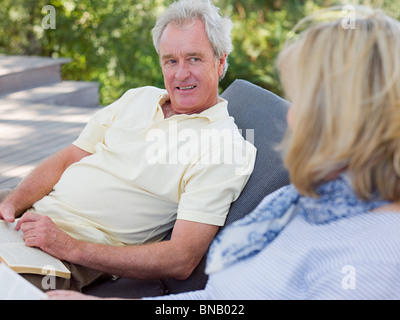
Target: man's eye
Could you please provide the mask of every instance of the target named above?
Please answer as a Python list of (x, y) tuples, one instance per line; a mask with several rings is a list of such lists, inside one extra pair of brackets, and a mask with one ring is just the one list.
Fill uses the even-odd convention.
[(200, 61), (200, 59), (196, 57), (193, 57), (191, 58), (190, 59), (191, 62), (196, 62)]
[(170, 59), (165, 61), (165, 65), (172, 65), (176, 63), (177, 61), (174, 59)]

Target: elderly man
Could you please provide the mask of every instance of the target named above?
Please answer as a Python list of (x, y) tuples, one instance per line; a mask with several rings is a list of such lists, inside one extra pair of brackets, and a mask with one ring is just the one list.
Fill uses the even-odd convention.
[[(72, 273), (71, 281), (58, 281), (57, 288), (69, 288), (79, 290), (103, 274), (115, 275), (139, 279), (177, 278), (184, 279), (190, 275), (205, 253), (218, 230), (224, 223), (230, 205), (239, 195), (252, 171), (255, 160), (255, 148), (242, 138), (227, 111), (227, 102), (218, 97), (218, 85), (227, 68), (227, 57), (231, 50), (230, 32), (231, 20), (221, 17), (217, 8), (207, 1), (181, 0), (171, 5), (158, 20), (153, 32), (154, 43), (160, 59), (166, 90), (152, 87), (137, 88), (129, 91), (118, 101), (96, 113), (76, 141), (69, 147), (50, 158), (31, 173), (0, 205), (0, 219), (10, 222), (23, 214), (15, 227), (23, 231), (26, 246), (36, 247), (66, 262)], [(161, 241), (172, 228), (173, 232), (170, 241)], [(25, 275), (33, 284), (35, 275)]]

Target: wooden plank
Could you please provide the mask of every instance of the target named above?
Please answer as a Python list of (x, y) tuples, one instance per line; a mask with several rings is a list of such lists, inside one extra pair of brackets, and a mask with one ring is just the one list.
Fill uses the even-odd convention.
[(78, 136), (83, 127), (75, 125), (68, 128), (59, 128), (63, 132), (56, 135), (49, 134), (41, 139), (41, 137), (35, 142), (31, 142), (30, 138), (23, 144), (17, 145), (17, 149), (13, 149), (11, 153), (7, 151), (0, 158), (0, 172), (4, 172), (16, 165), (24, 165), (31, 162), (36, 162), (47, 157), (71, 144)]
[(9, 93), (1, 94), (0, 99), (19, 101), (26, 101), (29, 103), (45, 103), (55, 105), (63, 105), (67, 104), (71, 106), (86, 107), (96, 107), (99, 105), (98, 96), (98, 84), (95, 82), (69, 81), (65, 81), (61, 82), (56, 82), (19, 91), (14, 91)]
[[(61, 136), (67, 136), (71, 141), (76, 138), (77, 132), (79, 133), (83, 125), (79, 124), (65, 124), (61, 125), (56, 123), (48, 123), (44, 122), (43, 125), (36, 129), (31, 127), (26, 127), (26, 130), (18, 130), (18, 136), (25, 135), (24, 143), (16, 143), (12, 141), (4, 141), (4, 145), (0, 143), (0, 148), (4, 148), (0, 156), (0, 164), (7, 161), (11, 158), (14, 158), (18, 154), (25, 151), (27, 144), (32, 152), (36, 149), (42, 149), (41, 145), (42, 146), (47, 144), (52, 141), (57, 140)], [(46, 127), (46, 135), (43, 134), (42, 129)], [(9, 132), (15, 132), (11, 126), (10, 126)]]
[(99, 108), (83, 108), (67, 106), (57, 106), (42, 104), (33, 104), (25, 102), (11, 101), (0, 100), (0, 189), (7, 188), (14, 188), (19, 182), (24, 177), (36, 167), (41, 162), (56, 152), (68, 146), (75, 140), (90, 118)]

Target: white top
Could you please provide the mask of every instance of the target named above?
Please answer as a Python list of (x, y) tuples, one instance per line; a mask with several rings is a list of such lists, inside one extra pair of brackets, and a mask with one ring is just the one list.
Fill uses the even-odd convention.
[(290, 299), (301, 300), (384, 299), (400, 300), (400, 213), (380, 212), (378, 213), (367, 213), (322, 224), (313, 224), (298, 215), (289, 223), (276, 239), (256, 255), (219, 272), (211, 274), (205, 290), (161, 297), (157, 299), (244, 300), (285, 300)]
[(138, 244), (161, 240), (173, 226), (176, 219), (180, 219), (220, 226), (224, 224), (230, 205), (239, 195), (253, 170), (256, 152), (255, 147), (243, 139), (227, 110), (227, 102), (221, 99), (218, 104), (200, 114), (192, 115), (179, 115), (165, 119), (161, 107), (168, 98), (166, 91), (151, 86), (128, 91), (121, 99), (96, 113), (73, 145), (93, 154), (67, 168), (51, 194), (34, 205), (36, 212), (50, 217), (63, 231), (80, 240), (117, 245)]

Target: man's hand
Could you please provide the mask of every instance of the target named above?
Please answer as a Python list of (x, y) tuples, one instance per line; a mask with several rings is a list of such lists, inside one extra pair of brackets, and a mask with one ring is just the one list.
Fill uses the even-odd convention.
[(16, 210), (15, 209), (13, 205), (8, 203), (1, 203), (0, 206), (0, 220), (3, 220), (11, 223), (15, 221)]
[(36, 214), (31, 212), (26, 212), (18, 222), (15, 229), (23, 231), (23, 238), (27, 247), (37, 247), (57, 258), (61, 260), (68, 260), (68, 255), (70, 251), (74, 247), (76, 240), (71, 237), (60, 229), (57, 226), (49, 217)]

